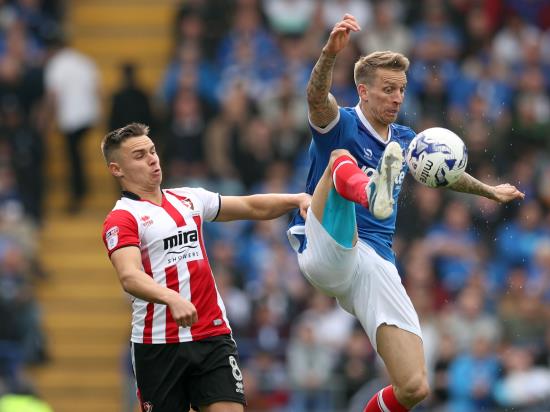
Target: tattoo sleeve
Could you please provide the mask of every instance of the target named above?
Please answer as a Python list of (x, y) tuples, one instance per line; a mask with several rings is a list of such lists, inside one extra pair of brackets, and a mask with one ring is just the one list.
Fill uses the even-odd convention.
[(482, 196), (491, 199), (495, 200), (493, 193), (490, 186), (481, 182), (467, 173), (463, 173), (459, 180), (453, 184), (447, 187), (453, 191), (467, 193)]
[(324, 127), (328, 125), (331, 121), (335, 119), (338, 113), (338, 106), (333, 96), (329, 93), (332, 82), (332, 74), (336, 56), (331, 56), (322, 52), (312, 71), (307, 87), (307, 97), (310, 120), (315, 126)]

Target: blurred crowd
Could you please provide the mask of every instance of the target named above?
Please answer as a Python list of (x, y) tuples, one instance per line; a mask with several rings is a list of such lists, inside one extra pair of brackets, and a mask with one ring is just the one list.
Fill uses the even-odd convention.
[[(510, 410), (527, 412), (550, 411), (550, 1), (542, 0), (186, 0), (175, 17), (173, 54), (155, 93), (148, 93), (139, 85), (138, 67), (130, 62), (122, 66), (124, 82), (112, 96), (107, 122), (109, 130), (135, 120), (150, 124), (159, 147), (165, 173), (165, 186), (200, 186), (225, 194), (303, 191), (308, 164), (309, 133), (305, 92), (308, 77), (332, 26), (347, 12), (355, 15), (363, 31), (352, 35), (352, 45), (338, 56), (331, 90), (341, 106), (354, 106), (357, 102), (352, 67), (358, 56), (386, 48), (404, 53), (411, 61), (405, 102), (398, 122), (419, 131), (432, 126), (449, 127), (464, 139), (469, 150), (468, 172), (486, 183), (511, 182), (527, 194), (524, 202), (503, 206), (482, 198), (423, 187), (407, 177), (401, 199), (394, 246), (402, 279), (420, 317), (432, 394), (419, 410), (461, 412)], [(361, 411), (366, 401), (388, 380), (362, 328), (331, 299), (316, 292), (303, 278), (285, 235), (288, 217), (273, 221), (206, 224), (207, 247), (219, 290), (225, 302), (242, 359), (249, 411)], [(0, 317), (40, 331), (31, 285), (42, 273), (34, 262), (35, 235), (42, 221), (40, 172), (44, 155), (41, 138), (48, 129), (42, 105), (55, 81), (46, 81), (54, 47), (61, 44), (51, 25), (63, 17), (57, 2), (34, 0), (0, 1)], [(16, 329), (0, 322), (0, 345), (41, 340), (41, 336), (9, 335)], [(77, 212), (85, 190), (85, 171), (72, 168), (83, 176), (71, 185), (73, 198), (67, 212)], [(96, 122), (91, 85), (88, 117), (66, 132), (67, 139)], [(0, 372), (9, 377), (15, 361), (1, 356), (11, 352), (0, 349)], [(41, 353), (35, 349), (16, 361), (30, 362)], [(26, 306), (28, 317), (14, 316), (16, 305)], [(86, 83), (95, 83), (92, 68)]]
[(54, 0), (0, 0), (0, 345), (0, 410), (9, 412), (24, 409), (47, 412), (51, 410), (34, 396), (36, 390), (23, 374), (24, 366), (44, 364), (48, 358), (46, 339), (43, 332), (40, 307), (35, 297), (36, 284), (44, 280), (45, 274), (37, 258), (39, 232), (43, 217), (42, 197), (44, 192), (43, 169), (45, 157), (45, 136), (48, 129), (46, 101), (47, 90), (44, 79), (47, 65), (52, 59), (50, 34), (58, 32), (59, 23), (62, 18), (62, 9), (59, 2)]
[[(362, 32), (352, 35), (353, 44), (337, 57), (332, 90), (340, 105), (356, 105), (358, 100), (353, 79), (353, 64), (360, 55), (391, 48), (410, 57), (409, 83), (399, 122), (419, 131), (432, 126), (448, 127), (464, 138), (469, 150), (469, 173), (488, 183), (511, 182), (527, 194), (524, 202), (503, 206), (482, 198), (426, 188), (409, 179), (404, 186), (394, 244), (403, 281), (421, 318), (429, 373), (433, 391), (423, 410), (458, 412), (511, 410), (550, 411), (550, 1), (469, 0), (379, 1), (353, 0), (234, 0), (229, 8), (226, 0), (186, 1), (176, 17), (174, 54), (154, 99), (163, 103), (167, 117), (153, 129), (162, 140), (167, 185), (199, 185), (223, 193), (303, 191), (308, 159), (309, 135), (305, 91), (309, 74), (334, 23), (348, 11), (358, 19)], [(362, 411), (365, 402), (388, 380), (358, 322), (304, 282), (284, 234), (287, 218), (270, 222), (207, 225), (210, 256), (218, 286), (226, 304), (242, 358), (250, 409), (261, 411)]]

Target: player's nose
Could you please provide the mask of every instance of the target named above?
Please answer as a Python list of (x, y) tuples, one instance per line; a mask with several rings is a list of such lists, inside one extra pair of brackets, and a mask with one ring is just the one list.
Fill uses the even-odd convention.
[(159, 162), (159, 159), (156, 153), (152, 154), (149, 154), (149, 157), (148, 162), (150, 165), (154, 165)]
[(400, 91), (396, 91), (394, 94), (394, 102), (400, 105), (403, 102), (404, 98), (404, 93)]

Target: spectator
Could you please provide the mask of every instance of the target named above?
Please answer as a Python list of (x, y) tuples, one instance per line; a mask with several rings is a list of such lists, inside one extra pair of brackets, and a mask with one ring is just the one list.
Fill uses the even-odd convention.
[(109, 129), (112, 130), (122, 127), (133, 122), (138, 122), (154, 126), (153, 115), (148, 94), (143, 89), (139, 84), (137, 77), (137, 67), (134, 63), (126, 62), (120, 66), (122, 81), (118, 90), (112, 95), (111, 102), (111, 110), (109, 118)]
[(330, 411), (334, 410), (330, 379), (334, 365), (330, 348), (317, 340), (315, 332), (316, 322), (312, 319), (305, 317), (298, 322), (295, 332), (291, 335), (288, 347), (287, 362), (292, 391), (289, 411), (296, 412), (303, 412), (314, 410), (319, 412)]
[(163, 159), (167, 167), (168, 179), (178, 183), (191, 181), (203, 177), (207, 174), (205, 159), (205, 144), (203, 138), (207, 123), (205, 111), (198, 96), (195, 91), (187, 89), (181, 89), (177, 94), (173, 102), (171, 115), (164, 133), (163, 152)]
[(58, 125), (66, 140), (69, 152), (70, 169), (69, 174), (71, 182), (71, 198), (67, 210), (70, 214), (80, 211), (87, 189), (86, 175), (82, 158), (82, 143), (89, 130), (95, 125), (99, 118), (99, 75), (94, 62), (76, 50), (68, 46), (63, 35), (59, 30), (51, 32), (47, 41), (49, 58), (46, 65), (45, 80), (50, 106), (55, 112)]
[(375, 352), (361, 327), (354, 327), (353, 331), (344, 348), (340, 358), (336, 363), (336, 372), (342, 381), (345, 403), (349, 402), (353, 396), (364, 384), (375, 376), (376, 372), (374, 365)]
[(504, 353), (504, 357), (503, 361), (505, 368), (504, 376), (498, 382), (495, 388), (495, 398), (502, 407), (518, 409), (527, 408), (527, 410), (546, 410), (550, 404), (550, 369), (533, 365), (533, 356), (527, 349), (519, 347), (509, 347)]
[(374, 7), (374, 22), (364, 27), (364, 31), (358, 44), (361, 51), (365, 55), (378, 50), (392, 50), (407, 55), (409, 54), (411, 45), (411, 35), (410, 31), (399, 19), (399, 11), (400, 5), (398, 1), (395, 0), (375, 2)]
[(456, 200), (449, 203), (446, 207), (442, 221), (434, 226), (428, 233), (426, 237), (427, 247), (427, 252), (435, 261), (436, 272), (446, 290), (453, 294), (459, 291), (465, 284), (469, 276), (472, 272), (478, 260), (479, 244), (478, 240), (473, 232), (471, 217), (465, 204)]
[(490, 410), (493, 406), (493, 391), (499, 375), (500, 364), (495, 354), (495, 342), (482, 333), (474, 337), (471, 348), (465, 353), (454, 359), (449, 366), (449, 411), (454, 412), (468, 412), (476, 410)]
[(308, 28), (313, 18), (317, 6), (312, 2), (308, 0), (262, 0), (262, 4), (269, 23), (272, 29), (277, 33), (285, 35), (296, 35), (303, 34)]
[(461, 291), (457, 298), (457, 305), (442, 320), (442, 327), (443, 333), (451, 336), (454, 342), (456, 342), (457, 352), (465, 352), (472, 348), (476, 338), (482, 336), (487, 339), (489, 343), (496, 344), (501, 336), (501, 329), (497, 318), (483, 309), (484, 297), (479, 290), (470, 287)]

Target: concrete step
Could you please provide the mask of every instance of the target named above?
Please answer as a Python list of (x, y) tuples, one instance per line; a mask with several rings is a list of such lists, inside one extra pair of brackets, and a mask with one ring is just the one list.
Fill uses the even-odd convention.
[(93, 389), (111, 392), (113, 388), (120, 387), (121, 381), (121, 377), (120, 364), (108, 369), (93, 370), (88, 369), (84, 371), (77, 368), (68, 367), (51, 369), (47, 369), (37, 370), (34, 375), (39, 380), (47, 387), (65, 387), (69, 391), (77, 390), (86, 391)]
[[(124, 295), (116, 274), (105, 253), (105, 257), (101, 259), (100, 264), (105, 265), (99, 270), (87, 267), (77, 272), (71, 269), (50, 268), (47, 265), (46, 270), (50, 269), (49, 278), (39, 287), (39, 293), (44, 293), (51, 289), (53, 293), (57, 290), (62, 294), (64, 290), (73, 291), (78, 288), (84, 289), (81, 295), (80, 293), (77, 299), (85, 299), (87, 291), (91, 299), (101, 296), (94, 293), (101, 290), (116, 289), (120, 292), (119, 297), (124, 299)], [(64, 300), (72, 301), (71, 297), (64, 294)]]
[[(63, 286), (61, 290), (57, 290), (52, 287), (41, 287), (37, 294), (41, 301), (48, 302), (57, 299), (64, 299), (68, 298), (81, 299), (90, 298), (92, 297), (103, 298), (107, 300), (124, 297), (123, 292), (120, 286), (116, 287), (107, 287), (103, 285), (98, 285), (88, 284), (85, 289), (80, 285)], [(113, 269), (113, 277), (115, 280), (116, 276)], [(47, 307), (45, 309), (47, 312)]]
[[(107, 394), (103, 393), (98, 395), (97, 390), (85, 392), (81, 391), (77, 391), (76, 393), (67, 394), (65, 389), (61, 388), (58, 395), (48, 393), (49, 396), (45, 397), (45, 400), (50, 402), (50, 404), (55, 406), (55, 412), (73, 412), (76, 410), (79, 412), (93, 412), (102, 411), (117, 412), (121, 410), (121, 398), (120, 389), (118, 388)], [(78, 409), (75, 410), (75, 405), (78, 405)]]
[[(64, 139), (57, 132), (47, 136), (46, 197), (46, 220), (40, 238), (40, 258), (49, 277), (37, 287), (37, 295), (43, 308), (44, 324), (52, 360), (44, 366), (31, 371), (39, 392), (52, 406), (56, 412), (118, 412), (122, 410), (123, 387), (128, 373), (122, 362), (128, 343), (131, 324), (131, 302), (121, 287), (116, 274), (106, 255), (101, 239), (101, 232), (103, 220), (119, 196), (119, 191), (105, 167), (99, 144), (106, 130), (103, 123), (90, 132), (83, 144), (83, 151), (90, 190), (82, 212), (73, 216), (66, 215), (64, 210), (68, 199), (68, 160)], [(67, 26), (72, 45), (95, 60), (102, 77), (103, 115), (107, 117), (110, 106), (109, 98), (120, 83), (120, 63), (130, 60), (138, 64), (138, 78), (145, 89), (152, 92), (158, 88), (167, 64), (172, 45), (172, 31), (178, 0), (71, 0), (67, 5)]]
[(80, 353), (80, 357), (87, 355), (78, 349), (82, 344), (85, 347), (92, 342), (94, 346), (97, 346), (97, 342), (105, 342), (105, 347), (108, 347), (112, 354), (118, 353), (116, 346), (122, 343), (123, 347), (127, 347), (128, 339), (130, 333), (131, 325), (128, 323), (125, 327), (116, 332), (108, 330), (98, 330), (93, 332), (79, 333), (64, 329), (51, 329), (48, 337), (54, 342), (59, 343), (60, 347), (63, 348), (62, 352), (67, 356), (71, 355), (76, 356)]
[(48, 312), (43, 321), (44, 326), (49, 330), (56, 329), (79, 331), (79, 333), (90, 333), (94, 331), (103, 330), (115, 331), (125, 327), (130, 324), (131, 318), (129, 314), (125, 313), (113, 313), (108, 316), (103, 316), (101, 317), (93, 315), (85, 316), (80, 313), (50, 314)]
[[(90, 190), (99, 187), (105, 187), (103, 185), (111, 183), (113, 187), (116, 186), (116, 182), (112, 177), (106, 165), (102, 159), (97, 159), (92, 157), (87, 159), (83, 158), (86, 178)], [(67, 186), (69, 181), (68, 170), (68, 166), (59, 162), (51, 165), (48, 169), (48, 176), (52, 177), (53, 182), (49, 181), (48, 182), (51, 191), (52, 190), (61, 185)]]
[(109, 266), (106, 265), (107, 261), (104, 253), (101, 248), (103, 248), (99, 234), (96, 241), (91, 241), (86, 245), (82, 245), (86, 250), (80, 250), (79, 252), (68, 255), (61, 253), (48, 253), (42, 261), (46, 267), (54, 267), (58, 269), (75, 269), (75, 276), (78, 276), (78, 269), (83, 266), (90, 268), (97, 268), (98, 270), (102, 270)]
[[(100, 339), (90, 340), (86, 342), (80, 342), (77, 344), (68, 344), (65, 342), (56, 342), (56, 344), (51, 346), (50, 352), (52, 357), (56, 362), (56, 368), (63, 370), (71, 367), (72, 365), (92, 362), (95, 358), (101, 365), (90, 365), (90, 370), (95, 369), (108, 369), (112, 367), (114, 362), (118, 363), (123, 357), (128, 348), (129, 342), (129, 334), (111, 334), (110, 340)], [(110, 362), (107, 368), (103, 364)]]
[(170, 27), (174, 24), (175, 16), (172, 4), (155, 0), (154, 4), (150, 1), (96, 1), (81, 2), (77, 7), (73, 7), (69, 15), (70, 24), (78, 27), (109, 28), (131, 28), (138, 26), (147, 28), (156, 27)]
[(89, 313), (93, 312), (93, 316), (100, 315), (103, 317), (109, 318), (111, 313), (123, 313), (130, 314), (130, 302), (118, 297), (103, 298), (100, 300), (95, 296), (89, 295), (87, 296), (76, 299), (51, 300), (47, 301), (48, 311), (48, 316), (63, 316), (68, 312), (89, 314)]
[(123, 59), (136, 58), (140, 60), (146, 60), (142, 54), (144, 50), (148, 50), (147, 57), (152, 63), (163, 66), (172, 49), (173, 44), (165, 39), (166, 30), (160, 33), (141, 30), (138, 26), (132, 30), (121, 29), (114, 32), (107, 32), (102, 30), (90, 31), (73, 43), (74, 47), (78, 50), (93, 57), (96, 60), (103, 61), (103, 57), (119, 60)]
[[(67, 205), (69, 197), (68, 193), (57, 193), (46, 200), (45, 205), (48, 217), (54, 217), (61, 218), (65, 216), (69, 219), (74, 219), (83, 214), (93, 215), (99, 218), (101, 222), (113, 207), (116, 199), (93, 194), (86, 198), (83, 206), (83, 210), (77, 217), (66, 215), (65, 209)], [(98, 236), (100, 236), (100, 232), (98, 232)]]

